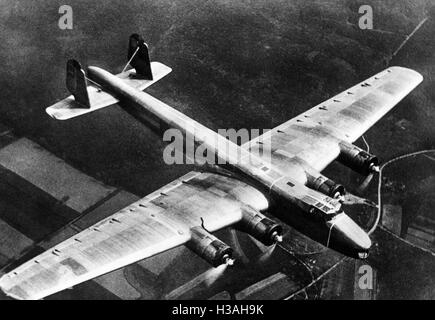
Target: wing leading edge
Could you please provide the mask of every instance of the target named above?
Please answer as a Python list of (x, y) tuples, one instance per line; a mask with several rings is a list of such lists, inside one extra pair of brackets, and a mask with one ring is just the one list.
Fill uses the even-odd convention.
[(351, 143), (355, 141), (422, 82), (423, 78), (419, 73), (413, 70), (401, 67), (391, 67), (316, 106), (244, 145), (244, 147), (260, 155), (259, 149), (264, 149), (265, 145), (257, 144), (257, 140), (266, 141), (270, 138), (270, 153), (272, 157), (272, 166), (286, 168), (289, 164), (303, 162), (316, 170), (321, 171), (339, 156), (340, 151), (339, 142), (343, 141)]

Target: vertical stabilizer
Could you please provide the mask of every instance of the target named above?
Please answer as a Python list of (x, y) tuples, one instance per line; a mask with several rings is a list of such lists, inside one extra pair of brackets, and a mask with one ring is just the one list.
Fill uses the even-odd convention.
[(74, 97), (76, 102), (77, 102), (86, 108), (90, 108), (90, 104), (85, 73), (81, 66), (79, 62), (73, 59), (67, 61), (67, 71), (66, 84), (67, 88)]
[(147, 44), (144, 41), (138, 34), (132, 34), (129, 39), (129, 43), (128, 54), (129, 63), (136, 71), (136, 77), (148, 80), (153, 80), (153, 76), (152, 72)]

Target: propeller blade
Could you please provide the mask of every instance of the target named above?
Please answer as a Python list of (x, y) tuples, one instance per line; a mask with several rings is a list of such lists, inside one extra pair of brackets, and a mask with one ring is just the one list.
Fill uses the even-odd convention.
[(232, 246), (236, 252), (238, 256), (238, 257), (244, 264), (248, 264), (249, 263), (249, 259), (246, 255), (242, 248), (236, 231), (234, 228), (230, 228), (230, 232), (233, 246)]
[(369, 185), (374, 176), (374, 172), (373, 172), (366, 176), (366, 177), (359, 187), (357, 189), (359, 193), (360, 193), (364, 192)]
[(277, 243), (271, 245), (268, 249), (259, 255), (258, 260), (257, 258), (258, 263), (264, 263), (268, 261), (266, 260), (269, 260), (275, 250), (277, 246)]
[(208, 287), (212, 286), (219, 278), (221, 278), (228, 266), (227, 264), (223, 264), (215, 268), (212, 268), (205, 273), (204, 276), (205, 279), (204, 280), (205, 285)]
[(372, 201), (365, 198), (360, 197), (350, 193), (345, 193), (347, 194), (343, 197), (342, 198), (341, 203), (345, 205), (350, 205), (361, 204), (370, 206), (375, 207), (377, 207), (377, 204)]

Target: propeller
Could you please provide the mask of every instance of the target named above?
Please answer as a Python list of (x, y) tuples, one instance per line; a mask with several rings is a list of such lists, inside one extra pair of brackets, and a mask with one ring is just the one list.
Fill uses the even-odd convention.
[(250, 236), (250, 237), (254, 244), (258, 247), (261, 252), (258, 256), (255, 261), (257, 263), (265, 263), (271, 257), (274, 252), (276, 248), (278, 243), (282, 242), (282, 236), (280, 236), (278, 240), (272, 245), (271, 246), (267, 246), (262, 243), (254, 238)]
[(357, 191), (357, 192), (361, 194), (362, 193), (366, 190), (374, 176), (374, 173), (372, 172), (364, 178), (363, 182), (358, 186)]
[(341, 197), (340, 202), (345, 205), (350, 205), (361, 204), (368, 205), (373, 207), (377, 207), (377, 204), (372, 201), (365, 198), (360, 197), (355, 195), (348, 192), (343, 196)]
[[(380, 168), (377, 164), (373, 163), (371, 163), (369, 167), (369, 173), (357, 189), (358, 193), (362, 193), (366, 190), (370, 183), (373, 178), (374, 174), (380, 172)], [(364, 135), (361, 137), (366, 146), (366, 152), (369, 153), (370, 151), (370, 146), (364, 136)]]
[(268, 261), (274, 252), (277, 246), (277, 242), (275, 243), (269, 247), (259, 255), (257, 259), (258, 263), (264, 263)]
[(209, 287), (213, 285), (225, 272), (229, 264), (222, 264), (217, 267), (209, 269), (209, 270), (204, 273), (204, 282), (207, 287)]
[(250, 260), (248, 258), (243, 250), (241, 245), (236, 231), (234, 228), (230, 228), (230, 233), (232, 241), (233, 247), (237, 253), (240, 259), (243, 263), (244, 264), (248, 264)]
[[(267, 246), (262, 243), (253, 237), (249, 236), (252, 242), (257, 246), (260, 251), (260, 253), (256, 259), (251, 262), (258, 263), (265, 263), (272, 255), (277, 246), (278, 243), (282, 242), (282, 236), (277, 236), (276, 241), (273, 245)], [(232, 239), (233, 247), (240, 257), (240, 259), (245, 265), (252, 261), (247, 257), (247, 256), (241, 247), (237, 233), (235, 229), (231, 228), (230, 231)]]
[[(233, 265), (234, 261), (231, 259), (226, 263), (219, 266), (211, 269), (204, 273), (204, 282), (207, 287), (211, 286), (219, 279), (224, 275), (225, 271), (229, 265)], [(238, 237), (236, 230), (233, 228), (229, 228), (232, 244), (232, 246), (237, 253), (238, 257), (244, 264), (248, 264), (250, 261), (243, 250)]]
[(379, 166), (375, 165), (372, 165), (370, 168), (370, 172), (365, 178), (358, 188), (357, 189), (358, 193), (362, 193), (366, 190), (373, 178), (376, 173), (379, 173), (380, 169)]

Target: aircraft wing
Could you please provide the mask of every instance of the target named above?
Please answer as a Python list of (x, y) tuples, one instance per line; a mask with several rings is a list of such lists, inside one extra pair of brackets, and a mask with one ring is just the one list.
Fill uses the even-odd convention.
[(191, 239), (191, 228), (203, 225), (208, 231), (212, 232), (240, 221), (242, 217), (242, 200), (259, 209), (264, 205), (256, 190), (242, 182), (225, 176), (207, 173), (191, 172), (96, 224), (59, 244), (13, 270), (0, 278), (0, 288), (8, 295), (16, 299), (39, 299), (151, 256), (183, 244)]
[[(117, 99), (108, 92), (101, 90), (98, 86), (91, 84), (87, 86), (88, 95), (91, 108), (87, 108), (77, 103), (72, 95), (47, 108), (46, 111), (50, 116), (58, 120), (65, 120), (92, 112), (97, 110), (117, 103), (119, 100)], [(151, 67), (153, 75), (153, 80), (150, 80), (135, 78), (135, 70), (131, 69), (116, 75), (120, 78), (127, 82), (131, 86), (141, 90), (143, 90), (159, 80), (171, 72), (171, 68), (159, 62), (151, 62)]]
[(258, 152), (267, 147), (265, 144), (259, 144), (256, 140), (266, 141), (270, 138), (270, 145), (272, 157), (272, 164), (282, 165), (297, 158), (303, 160), (318, 171), (322, 170), (334, 160), (336, 159), (340, 152), (338, 142), (342, 140), (351, 143), (356, 140), (415, 88), (424, 78), (415, 71), (401, 67), (391, 67), (343, 92), (305, 112), (244, 145), (252, 151)]

